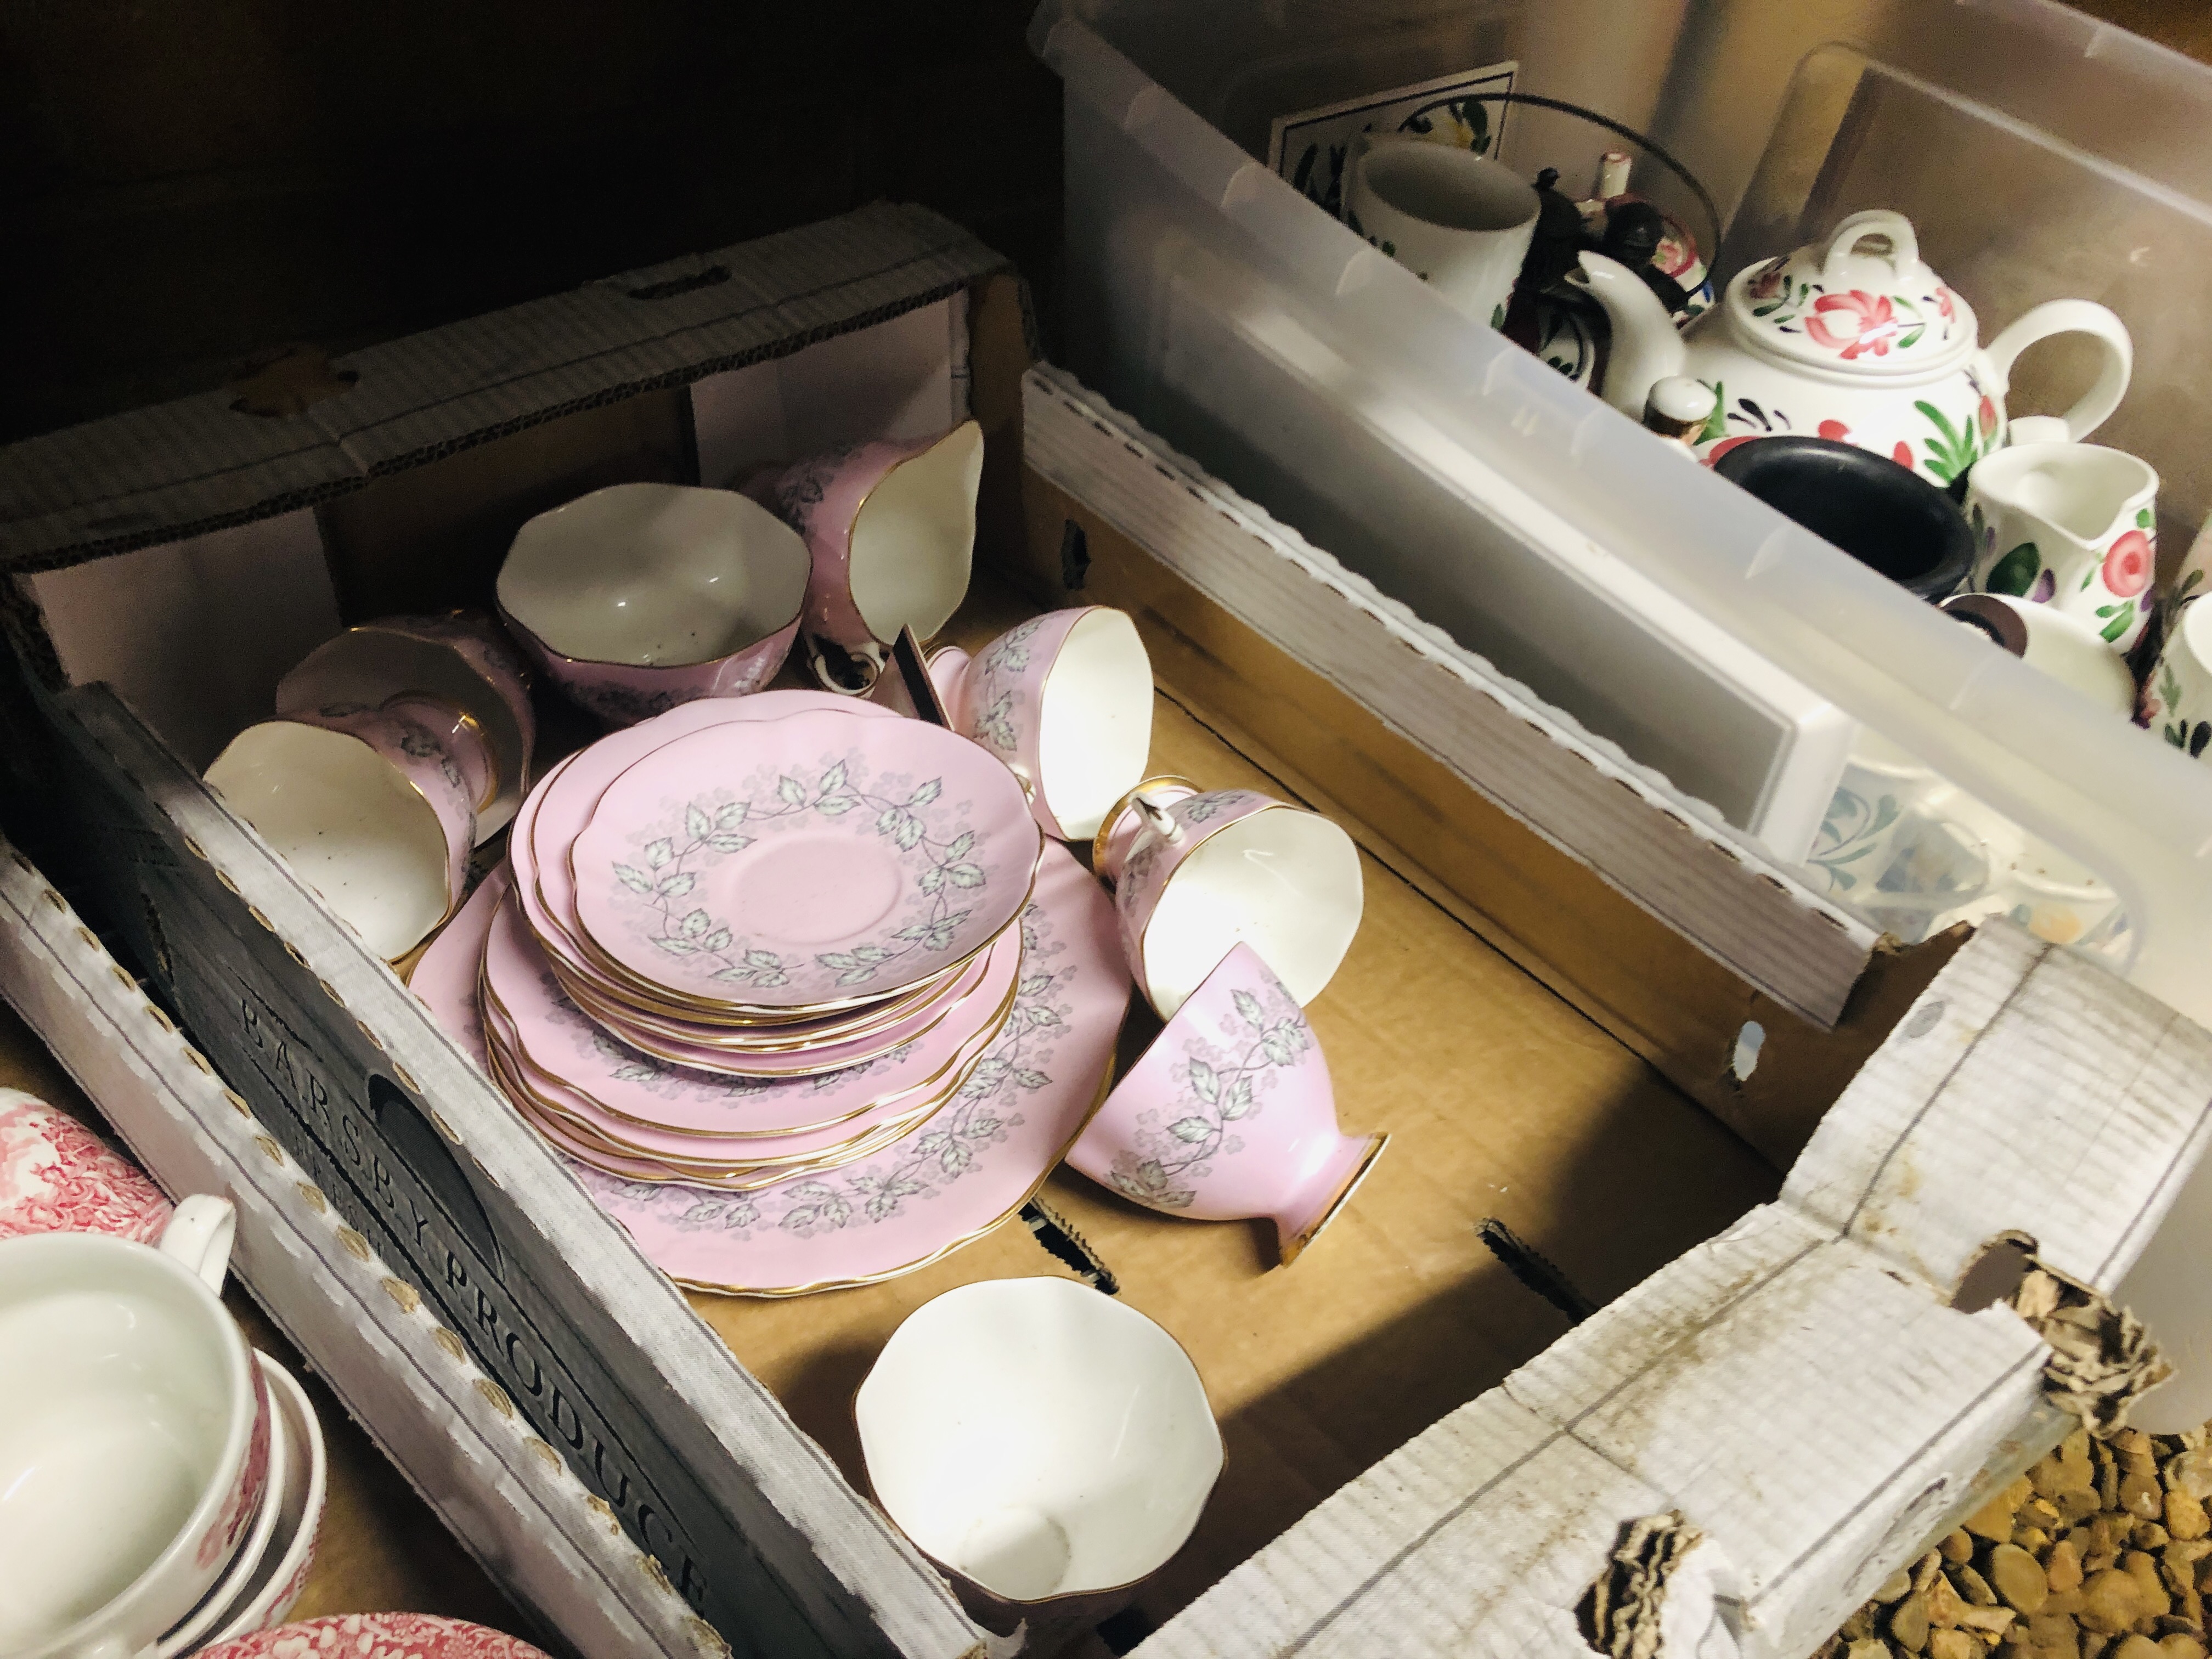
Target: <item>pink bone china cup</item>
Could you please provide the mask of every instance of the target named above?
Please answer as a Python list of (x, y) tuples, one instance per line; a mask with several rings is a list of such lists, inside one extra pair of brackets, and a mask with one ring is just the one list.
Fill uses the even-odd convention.
[(250, 1349), (217, 1297), (235, 1223), (228, 1200), (201, 1194), (180, 1202), (157, 1248), (94, 1234), (58, 1233), (0, 1242), (0, 1649), (18, 1659), (125, 1659), (146, 1653), (214, 1587), (240, 1548), (262, 1504), (270, 1462), (270, 1404)]
[(529, 520), (518, 533), (496, 579), (499, 612), (514, 635), (571, 699), (611, 724), (623, 726), (699, 698), (738, 696), (761, 689), (780, 668), (797, 634), (810, 571), (806, 544), (770, 511), (735, 491), (659, 483), (632, 483), (605, 488)]
[(356, 626), (324, 642), (285, 676), (276, 688), (276, 713), (287, 719), (306, 719), (321, 712), (346, 713), (346, 707), (379, 707), (398, 695), (426, 698), (465, 714), (483, 735), (494, 778), (489, 800), (477, 811), (477, 834), (480, 842), (511, 820), (526, 787), (535, 738), (535, 719), (528, 693), (529, 673), (505, 630), (488, 613), (459, 611), (436, 616), (394, 616)]
[(1313, 1000), (1333, 977), (1358, 930), (1364, 907), (1363, 878), (1357, 848), (1345, 830), (1325, 817), (1248, 790), (1209, 791), (1169, 798), (1140, 787), (1101, 829), (1097, 842), (1108, 854), (1101, 870), (1113, 883), (1123, 948), (1137, 983), (1162, 1018), (1170, 1018), (1236, 944), (1249, 943), (1302, 1006)]
[(1146, 1054), (1119, 1083), (1066, 1158), (1078, 1170), (1115, 1193), (1164, 1213), (1206, 1221), (1270, 1218), (1279, 1232), (1282, 1263), (1292, 1262), (1344, 1206), (1387, 1145), (1388, 1136), (1349, 1136), (1339, 1130), (1328, 1066), (1297, 1002), (1250, 948), (1239, 944), (1185, 1002)]
[(150, 1244), (158, 1240), (172, 1213), (170, 1203), (147, 1176), (70, 1115), (19, 1091), (0, 1089), (0, 1239), (57, 1231), (100, 1233)]
[(288, 720), (259, 723), (238, 734), (209, 768), (204, 780), (376, 953), (388, 961), (403, 956), (448, 916), (462, 895), (474, 832), (468, 774), (443, 749), (434, 732), (416, 721), (371, 711), (311, 724)]
[(1049, 833), (1064, 840), (1091, 840), (1110, 808), (1142, 779), (1150, 751), (1153, 686), (1148, 655), (1131, 617), (1117, 609), (1095, 606), (1060, 611), (1031, 618), (994, 641), (970, 662), (947, 651), (932, 659), (932, 673), (957, 729), (996, 755), (1023, 781), (1039, 823)]
[(969, 587), (983, 451), (981, 427), (971, 419), (937, 439), (917, 441), (878, 441), (804, 459), (755, 485), (804, 538), (811, 564), (805, 599), (805, 631), (878, 669), (903, 627), (925, 641), (941, 629), (964, 598)]

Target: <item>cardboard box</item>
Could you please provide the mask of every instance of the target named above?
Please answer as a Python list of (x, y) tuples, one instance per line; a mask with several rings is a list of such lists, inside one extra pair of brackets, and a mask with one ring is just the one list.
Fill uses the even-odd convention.
[[(1481, 1528), (1531, 1568), (1504, 1602), (1401, 1598), (1389, 1567), (1425, 1536), (1420, 1504), (1474, 1516), (1515, 1434), (1571, 1434), (1531, 1407), (1477, 1400), (1565, 1334), (1569, 1322), (1492, 1258), (1476, 1229), (1494, 1218), (1535, 1245), (1592, 1301), (1662, 1304), (1736, 1218), (1774, 1197), (1784, 1167), (1853, 1075), (1881, 1080), (1898, 1030), (1989, 972), (2008, 935), (1891, 953), (1718, 827), (1064, 381), (1030, 367), (1018, 286), (989, 252), (927, 214), (884, 207), (359, 355), (353, 389), (266, 422), (211, 396), (0, 451), (15, 635), (51, 788), (72, 813), (50, 871), (147, 979), (155, 1011), (58, 893), (17, 866), (4, 986), (164, 1181), (222, 1185), (242, 1205), (242, 1271), (495, 1575), (581, 1652), (963, 1655), (1001, 1650), (860, 1493), (850, 1392), (903, 1313), (953, 1283), (1060, 1269), (1015, 1227), (889, 1284), (780, 1304), (683, 1297), (640, 1256), (401, 987), (196, 781), (211, 744), (264, 712), (273, 675), (342, 620), (483, 595), (516, 524), (550, 502), (622, 477), (728, 481), (750, 463), (881, 429), (931, 429), (972, 410), (988, 434), (984, 555), (994, 568), (947, 636), (978, 644), (1042, 603), (1116, 602), (1137, 615), (1160, 679), (1154, 766), (1309, 801), (1343, 818), (1368, 854), (1368, 920), (1338, 980), (1312, 1009), (1348, 1127), (1392, 1131), (1394, 1150), (1322, 1244), (1279, 1272), (1257, 1230), (1164, 1221), (1060, 1171), (1045, 1194), (1198, 1360), (1230, 1441), (1228, 1473), (1196, 1535), (1139, 1603), (1170, 1650), (1204, 1650), (1223, 1607), (1319, 1537), (1360, 1572), (1327, 1606), (1285, 1592), (1276, 1627), (1297, 1642), (1370, 1595), (1360, 1620), (1449, 1607), (1462, 1632), (1494, 1616), (1496, 1641), (1566, 1640), (1580, 1557), (1510, 1540), (1548, 1492), (1591, 1493), (1579, 1550), (1644, 1504), (1726, 1504), (1622, 1442), (1555, 1449)], [(2146, 1076), (2154, 1133), (2092, 1125), (2081, 1152), (2130, 1170), (2148, 1196), (2106, 1265), (2130, 1256), (2198, 1148), (2211, 1077), (2185, 1024), (2094, 973), (2055, 1015), (2089, 1053), (2164, 1019), (2178, 1058)], [(1849, 1272), (1901, 1273), (1932, 1303), (1943, 1252), (1868, 1270), (1868, 1243), (1828, 1223)], [(1946, 1444), (1953, 1462), (2024, 1431), (1995, 1407)], [(1960, 1379), (2033, 1350), (2013, 1333), (1955, 1359)], [(1752, 1341), (1731, 1388), (1794, 1387)], [(1942, 1039), (1973, 1056), (2020, 1036), (1992, 1024)], [(200, 625), (136, 600), (162, 591), (195, 595)], [(137, 1025), (162, 1035), (124, 1070), (114, 1034)], [(104, 975), (124, 1001), (102, 1013), (79, 1006)]]

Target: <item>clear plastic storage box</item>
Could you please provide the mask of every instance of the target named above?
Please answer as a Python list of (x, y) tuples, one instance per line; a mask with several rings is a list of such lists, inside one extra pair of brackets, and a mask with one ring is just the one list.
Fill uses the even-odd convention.
[[(2167, 574), (2212, 500), (2212, 70), (2039, 0), (1551, 0), (1444, 5), (1431, 0), (1046, 0), (1031, 40), (1066, 87), (1067, 356), (1076, 374), (1139, 421), (1756, 842), (1804, 865), (1803, 884), (1903, 936), (1996, 909), (2041, 920), (2013, 884), (1844, 883), (1816, 854), (1838, 836), (1844, 761), (1913, 779), (1951, 835), (2041, 848), (2014, 864), (2057, 896), (2093, 895), (2045, 936), (2093, 946), (2185, 1014), (2212, 1020), (2212, 770), (1969, 633), (1701, 467), (1498, 333), (1474, 324), (1333, 218), (1268, 163), (1277, 123), (1375, 94), (1510, 65), (1513, 88), (1595, 108), (1658, 141), (1707, 185), (1726, 222), (1715, 279), (1820, 235), (1847, 213), (1881, 206), (1913, 220), (1926, 260), (1974, 305), (1985, 341), (2032, 304), (2063, 296), (2100, 301), (2124, 319), (2136, 345), (2131, 390), (2096, 438), (2155, 465)], [(1580, 195), (1608, 137), (1571, 116), (1514, 105), (1499, 118), (1497, 155), (1527, 177), (1548, 164)], [(2008, 401), (2013, 416), (2065, 407), (2094, 367), (2057, 342), (2022, 357)], [(1658, 167), (1640, 163), (1634, 184), (1704, 238), (1697, 203)], [(1923, 866), (1957, 850), (1940, 840), (1921, 849)]]

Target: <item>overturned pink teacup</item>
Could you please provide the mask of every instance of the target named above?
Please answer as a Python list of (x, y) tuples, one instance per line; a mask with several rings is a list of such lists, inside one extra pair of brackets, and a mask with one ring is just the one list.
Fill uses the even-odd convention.
[(1268, 1218), (1277, 1227), (1283, 1264), (1293, 1261), (1343, 1207), (1386, 1146), (1388, 1135), (1351, 1136), (1338, 1129), (1328, 1069), (1297, 1000), (1250, 947), (1238, 944), (1182, 1006), (1146, 1053), (1119, 1083), (1066, 1158), (1070, 1165), (1116, 1193), (1164, 1213), (1210, 1221)]
[(816, 672), (831, 690), (866, 690), (904, 627), (925, 641), (940, 631), (963, 599), (969, 587), (983, 451), (981, 428), (971, 419), (937, 439), (915, 441), (878, 441), (809, 458), (747, 485), (747, 492), (770, 506), (804, 538), (811, 562), (802, 628), (813, 641), (836, 647), (854, 660), (865, 684), (848, 685), (815, 653)]
[(507, 635), (488, 613), (458, 611), (441, 615), (389, 617), (356, 626), (324, 642), (284, 676), (276, 688), (276, 713), (285, 718), (308, 719), (319, 713), (382, 705), (395, 696), (413, 695), (448, 705), (479, 727), (495, 775), (489, 799), (477, 813), (477, 837), (484, 840), (511, 820), (528, 785), (536, 731), (526, 668)]
[(1095, 868), (1113, 884), (1122, 946), (1137, 984), (1162, 1018), (1170, 1018), (1236, 944), (1249, 945), (1303, 1006), (1318, 995), (1334, 975), (1357, 932), (1364, 908), (1364, 883), (1358, 849), (1345, 830), (1322, 816), (1245, 789), (1193, 792), (1177, 779), (1141, 783), (1109, 812), (1094, 841)]
[(955, 728), (999, 757), (1023, 782), (1035, 817), (1048, 833), (1065, 840), (1090, 841), (1113, 806), (1141, 781), (1149, 756), (1154, 690), (1148, 655), (1131, 618), (1120, 610), (1094, 605), (1034, 617), (991, 642), (974, 659), (951, 647), (933, 655), (929, 668)]

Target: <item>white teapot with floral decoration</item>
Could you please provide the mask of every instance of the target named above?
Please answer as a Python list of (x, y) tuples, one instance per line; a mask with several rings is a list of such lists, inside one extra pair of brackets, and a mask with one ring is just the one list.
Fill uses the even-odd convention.
[(1828, 239), (1742, 270), (1729, 283), (1723, 301), (1680, 332), (1639, 276), (1599, 254), (1583, 253), (1574, 280), (1602, 305), (1611, 322), (1612, 347), (1601, 387), (1607, 401), (1640, 420), (1652, 383), (1668, 376), (1692, 376), (1715, 393), (1714, 410), (1693, 445), (1706, 459), (1724, 447), (1763, 437), (1796, 434), (1839, 439), (1890, 456), (1939, 484), (1948, 484), (2007, 438), (2005, 398), (2012, 362), (2027, 346), (2058, 333), (2084, 332), (2102, 346), (2097, 381), (2063, 418), (2066, 437), (2083, 439), (2116, 409), (2131, 374), (2132, 343), (2122, 321), (2106, 307), (2082, 300), (2057, 300), (2033, 307), (1982, 349), (1972, 309), (1920, 260), (1912, 225), (1899, 213), (1870, 210), (1845, 217)]

